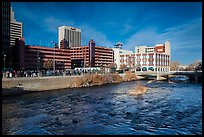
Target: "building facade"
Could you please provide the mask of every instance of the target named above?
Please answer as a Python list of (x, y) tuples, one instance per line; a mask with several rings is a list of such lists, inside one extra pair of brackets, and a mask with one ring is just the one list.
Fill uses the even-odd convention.
[(10, 27), (10, 45), (12, 48), (15, 44), (17, 38), (18, 39), (22, 37), (22, 22), (17, 22), (15, 18), (14, 17), (14, 12), (12, 10), (12, 6), (11, 8), (11, 12), (10, 10), (11, 14)]
[(89, 45), (76, 47), (72, 47), (68, 49), (50, 48), (46, 47), (29, 45), (25, 45), (24, 39), (23, 38), (19, 38), (16, 45), (14, 46), (14, 50), (16, 51), (14, 55), (15, 57), (15, 69), (18, 70), (22, 69), (29, 70), (37, 70), (38, 66), (40, 68), (38, 69), (43, 69), (43, 63), (48, 60), (56, 61), (55, 62), (55, 69), (57, 70), (61, 70), (81, 67), (106, 67), (110, 64), (114, 62), (113, 50), (111, 48), (107, 48), (100, 46), (95, 46), (95, 42), (92, 40), (89, 41)]
[(122, 53), (124, 54), (120, 54), (120, 66), (124, 65), (123, 64), (132, 72), (136, 71), (135, 70), (135, 53), (128, 53), (130, 54), (126, 53), (127, 54)]
[(70, 50), (65, 49), (51, 48), (46, 47), (29, 45), (25, 45), (24, 39), (22, 38), (20, 38), (17, 42), (17, 44), (19, 45), (15, 46), (15, 50), (17, 51), (15, 55), (16, 60), (15, 61), (15, 69), (18, 70), (22, 69), (29, 70), (37, 70), (38, 66), (40, 68), (38, 69), (43, 69), (43, 63), (46, 61), (50, 60), (54, 62), (55, 62), (55, 69), (58, 70), (70, 69), (71, 67), (71, 57)]
[(114, 52), (114, 63), (116, 64), (117, 68), (116, 68), (118, 71), (123, 63), (123, 58), (121, 61), (121, 56), (125, 56), (128, 55), (128, 56), (134, 52), (127, 50), (120, 49), (122, 48), (120, 47), (116, 47), (118, 48), (112, 48)]
[(67, 26), (62, 26), (58, 28), (58, 44), (59, 48), (61, 48), (60, 43), (62, 40), (66, 40), (68, 42), (67, 47), (76, 47), (81, 46), (81, 29), (79, 29)]
[(111, 48), (107, 48), (100, 46), (96, 46), (94, 40), (90, 40), (88, 45), (84, 46), (77, 47), (73, 47), (71, 48), (71, 52), (72, 66), (83, 67), (105, 67), (112, 63), (114, 63), (114, 54), (112, 49)]
[(124, 54), (120, 54), (120, 65), (126, 65), (127, 68), (132, 71), (153, 71), (166, 72), (170, 71), (170, 41), (169, 43), (168, 41), (163, 44), (158, 44), (153, 47), (142, 46), (136, 47), (135, 48), (135, 53), (133, 53), (127, 54), (129, 53)]
[(6, 1), (3, 1), (1, 5), (2, 5), (2, 10), (1, 8), (2, 14), (1, 12), (2, 16), (2, 61), (4, 64), (3, 68), (4, 67), (6, 68), (11, 66), (12, 65), (8, 63), (11, 59), (9, 58), (12, 54), (10, 46), (10, 4), (11, 6), (10, 2)]

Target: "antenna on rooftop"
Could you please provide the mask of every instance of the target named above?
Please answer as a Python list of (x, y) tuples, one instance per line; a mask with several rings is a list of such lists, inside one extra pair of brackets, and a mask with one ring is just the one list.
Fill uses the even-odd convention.
[(114, 45), (116, 49), (117, 48), (123, 49), (122, 48), (123, 43), (122, 42), (118, 42)]

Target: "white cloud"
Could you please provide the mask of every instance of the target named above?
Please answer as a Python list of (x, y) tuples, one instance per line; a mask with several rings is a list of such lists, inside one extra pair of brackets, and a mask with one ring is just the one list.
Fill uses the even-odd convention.
[(123, 30), (122, 28), (122, 33), (121, 31), (120, 35), (124, 35), (131, 31), (131, 30), (135, 28), (133, 26), (129, 24), (125, 24)]
[[(196, 59), (202, 57), (202, 18), (197, 18), (197, 19), (190, 21), (187, 23), (179, 26), (175, 26), (170, 28), (168, 28), (162, 32), (158, 32), (156, 28), (152, 27), (151, 28), (147, 28), (138, 32), (137, 32), (130, 37), (124, 44), (124, 48), (131, 50), (134, 50), (134, 47), (144, 45), (148, 46), (152, 46), (159, 43), (163, 43), (167, 40), (171, 41), (171, 45), (172, 59), (177, 60), (181, 60), (186, 63), (186, 62), (193, 61), (192, 58), (195, 57)], [(190, 55), (191, 54), (190, 58), (185, 58)]]
[(79, 26), (79, 27), (82, 31), (82, 45), (87, 45), (89, 40), (92, 38), (96, 43), (96, 45), (102, 46), (109, 47), (113, 45), (113, 43), (107, 39), (107, 36), (103, 33), (97, 30), (93, 27), (87, 24), (82, 24), (80, 25)]
[(71, 21), (64, 19), (64, 20), (57, 18), (53, 16), (51, 16), (46, 18), (43, 20), (43, 25), (46, 30), (54, 33), (58, 33), (58, 27), (63, 25), (72, 26), (75, 24)]

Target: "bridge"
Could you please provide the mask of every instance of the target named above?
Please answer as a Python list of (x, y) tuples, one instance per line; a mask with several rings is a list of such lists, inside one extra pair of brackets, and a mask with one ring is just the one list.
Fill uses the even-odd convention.
[(176, 75), (183, 75), (188, 76), (190, 80), (197, 82), (202, 80), (202, 71), (176, 71), (162, 72), (148, 71), (144, 72), (146, 71), (141, 72), (138, 71), (134, 73), (139, 76), (152, 77), (156, 77), (156, 80), (160, 80), (162, 76), (163, 77), (166, 77), (164, 78), (169, 79), (169, 77), (174, 77)]

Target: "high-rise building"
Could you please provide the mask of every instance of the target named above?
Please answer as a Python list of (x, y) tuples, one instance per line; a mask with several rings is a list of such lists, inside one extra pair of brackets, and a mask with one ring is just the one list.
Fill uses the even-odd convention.
[(62, 26), (58, 28), (58, 44), (59, 48), (61, 48), (60, 43), (62, 40), (66, 40), (68, 43), (68, 44), (67, 48), (74, 47), (82, 46), (81, 45), (81, 29), (79, 29), (67, 26)]
[(11, 10), (10, 13), (11, 11), (10, 26), (10, 45), (12, 48), (15, 44), (15, 41), (22, 37), (22, 22), (17, 22), (14, 17), (14, 11), (13, 13), (12, 8), (11, 6)]
[(5, 54), (9, 53), (8, 52), (8, 50), (10, 46), (10, 4), (11, 6), (10, 2), (8, 2), (4, 1), (3, 3), (2, 1), (2, 55)]

